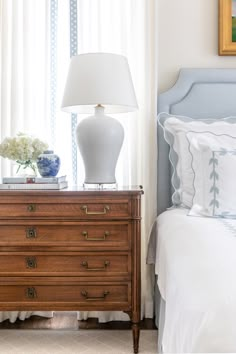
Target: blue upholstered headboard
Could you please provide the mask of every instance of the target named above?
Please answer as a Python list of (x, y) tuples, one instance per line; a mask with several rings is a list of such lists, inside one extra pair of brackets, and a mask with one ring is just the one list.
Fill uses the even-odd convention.
[[(179, 76), (174, 86), (166, 92), (160, 94), (158, 100), (158, 112), (166, 112), (171, 114), (182, 115), (194, 118), (220, 118), (230, 116), (236, 116), (236, 68), (234, 69), (184, 69), (180, 70)], [(158, 204), (157, 209), (159, 214), (171, 206), (171, 167), (169, 161), (169, 148), (163, 137), (163, 132), (162, 128), (158, 126), (158, 170), (157, 193)]]

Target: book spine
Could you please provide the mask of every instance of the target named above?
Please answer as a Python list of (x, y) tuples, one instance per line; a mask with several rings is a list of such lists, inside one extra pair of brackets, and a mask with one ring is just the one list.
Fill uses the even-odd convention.
[(62, 176), (58, 177), (42, 177), (44, 178), (38, 177), (3, 177), (2, 179), (2, 183), (7, 184), (12, 184), (10, 183), (16, 184), (20, 183), (24, 184), (24, 183), (28, 184), (41, 183), (41, 184), (46, 183), (58, 183), (62, 182), (66, 180), (66, 176)]
[(68, 187), (68, 185), (67, 181), (63, 181), (65, 182), (57, 183), (42, 183), (44, 184), (25, 183), (19, 184), (21, 183), (0, 184), (0, 190), (38, 190), (61, 189)]

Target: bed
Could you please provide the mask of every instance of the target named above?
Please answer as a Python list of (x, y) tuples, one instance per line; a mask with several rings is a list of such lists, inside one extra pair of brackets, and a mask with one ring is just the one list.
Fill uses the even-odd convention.
[[(157, 184), (158, 216), (153, 226), (149, 242), (148, 263), (154, 263), (157, 282), (156, 293), (156, 316), (159, 333), (158, 351), (163, 353), (200, 352), (236, 352), (236, 224), (236, 185), (232, 178), (236, 172), (236, 118), (236, 69), (182, 69), (175, 85), (168, 91), (160, 94), (158, 102), (158, 112), (164, 112), (164, 120), (159, 119), (158, 130), (158, 179)], [(171, 130), (176, 123), (178, 133), (190, 122), (198, 127), (202, 124), (207, 124), (198, 131), (189, 127), (184, 135), (187, 140), (191, 161), (191, 170), (194, 189), (190, 199), (183, 192), (183, 180), (187, 174), (183, 167), (189, 161), (177, 153), (173, 147), (173, 135), (165, 132), (166, 127), (161, 128), (167, 119), (171, 118)], [(176, 170), (176, 164), (182, 164), (183, 171)], [(221, 172), (225, 178), (218, 177)]]

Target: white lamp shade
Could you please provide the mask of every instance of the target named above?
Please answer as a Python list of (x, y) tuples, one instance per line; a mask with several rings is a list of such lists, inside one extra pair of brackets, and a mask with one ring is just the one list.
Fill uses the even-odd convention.
[(106, 113), (118, 113), (134, 111), (138, 108), (134, 89), (127, 59), (124, 56), (110, 53), (89, 53), (87, 54), (83, 54), (72, 57), (71, 60), (62, 103), (62, 110), (69, 112), (80, 113), (92, 113), (94, 110), (94, 106), (98, 104), (104, 106), (106, 110)]

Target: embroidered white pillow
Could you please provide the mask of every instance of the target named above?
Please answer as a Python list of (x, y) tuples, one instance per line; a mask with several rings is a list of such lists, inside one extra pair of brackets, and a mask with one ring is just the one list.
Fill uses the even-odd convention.
[(217, 135), (213, 133), (209, 132), (204, 133), (188, 132), (186, 136), (189, 142), (189, 150), (192, 157), (193, 187), (194, 189), (193, 204), (191, 209), (188, 215), (199, 216), (236, 218), (236, 185), (235, 181), (236, 171), (236, 137), (224, 134)]
[(236, 137), (236, 117), (230, 117), (219, 119), (193, 119), (188, 117), (176, 116), (170, 115), (166, 113), (159, 113), (158, 120), (164, 131), (165, 140), (166, 140), (170, 147), (170, 160), (173, 167), (172, 184), (174, 189), (174, 193), (172, 196), (172, 201), (174, 205), (181, 205), (190, 208), (192, 207), (192, 202), (194, 193), (193, 184), (193, 173), (191, 165), (191, 156), (189, 150), (189, 144), (185, 134), (190, 131), (201, 132), (205, 132), (209, 131), (219, 135), (221, 133), (226, 134), (230, 134)]

